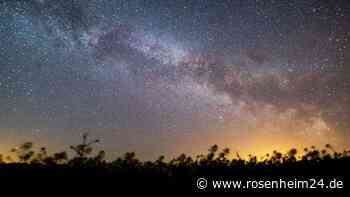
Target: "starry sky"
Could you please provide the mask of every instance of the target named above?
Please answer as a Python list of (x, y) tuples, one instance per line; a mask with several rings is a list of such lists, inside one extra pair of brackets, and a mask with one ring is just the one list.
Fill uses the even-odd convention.
[(0, 151), (5, 152), (18, 143), (32, 141), (53, 151), (67, 150), (69, 146), (80, 141), (82, 133), (87, 132), (93, 137), (102, 140), (97, 148), (106, 150), (110, 157), (134, 150), (140, 159), (154, 159), (163, 153), (169, 157), (182, 153), (195, 154), (206, 152), (210, 145), (215, 144), (228, 147), (242, 154), (253, 153), (257, 154), (294, 147), (319, 146), (329, 143), (341, 148), (349, 148), (350, 129), (350, 2), (346, 0), (287, 0), (176, 0), (172, 1), (152, 0), (0, 0)]

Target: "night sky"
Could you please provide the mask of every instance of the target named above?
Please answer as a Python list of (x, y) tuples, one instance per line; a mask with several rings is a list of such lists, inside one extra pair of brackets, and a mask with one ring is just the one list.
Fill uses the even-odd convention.
[(97, 148), (106, 150), (110, 157), (134, 150), (140, 159), (154, 159), (159, 155), (175, 156), (183, 152), (190, 154), (204, 153), (213, 144), (227, 147), (242, 154), (250, 153), (261, 154), (275, 149), (282, 150), (293, 147), (322, 146), (329, 143), (339, 148), (350, 148), (350, 2), (346, 0), (294, 0), (240, 0), (206, 0), (143, 1), (121, 0), (0, 0), (0, 151), (6, 153), (14, 146), (25, 141), (32, 141), (39, 145), (46, 146), (52, 151), (68, 150), (69, 145), (80, 142), (82, 132), (89, 132), (92, 137), (101, 139), (101, 144)]

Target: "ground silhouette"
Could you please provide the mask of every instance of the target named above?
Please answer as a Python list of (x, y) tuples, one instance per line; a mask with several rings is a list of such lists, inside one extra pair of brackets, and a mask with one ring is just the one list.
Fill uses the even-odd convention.
[(182, 154), (175, 158), (165, 161), (165, 156), (160, 156), (156, 161), (140, 161), (133, 152), (127, 152), (122, 156), (110, 161), (105, 160), (105, 151), (99, 151), (93, 151), (93, 146), (100, 140), (89, 140), (88, 135), (84, 133), (82, 143), (70, 147), (74, 154), (71, 158), (64, 152), (49, 154), (45, 146), (35, 152), (33, 143), (27, 142), (11, 150), (13, 157), (0, 155), (0, 174), (2, 185), (19, 185), (32, 188), (37, 186), (59, 188), (78, 188), (79, 184), (86, 188), (104, 188), (131, 189), (136, 188), (140, 191), (152, 189), (157, 190), (181, 190), (200, 191), (196, 185), (196, 180), (201, 177), (207, 178), (208, 180), (217, 179), (234, 180), (261, 179), (272, 178), (270, 179), (286, 178), (291, 179), (295, 178), (302, 179), (316, 178), (329, 179), (338, 178), (346, 182), (348, 178), (350, 162), (350, 151), (336, 152), (331, 145), (327, 144), (321, 149), (312, 146), (299, 152), (294, 148), (285, 153), (275, 151), (260, 158), (250, 154), (248, 159), (242, 159), (238, 153), (232, 154), (228, 148), (220, 149), (216, 144), (209, 148), (207, 154), (203, 154), (193, 157)]

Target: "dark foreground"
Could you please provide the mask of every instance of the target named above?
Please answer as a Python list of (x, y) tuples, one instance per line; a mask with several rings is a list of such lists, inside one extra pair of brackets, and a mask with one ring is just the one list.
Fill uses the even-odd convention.
[(259, 159), (253, 156), (246, 160), (240, 158), (238, 153), (234, 159), (228, 159), (229, 149), (219, 151), (217, 146), (210, 147), (208, 154), (192, 158), (183, 154), (176, 158), (169, 161), (164, 161), (164, 156), (155, 161), (141, 162), (136, 158), (134, 153), (127, 153), (122, 157), (110, 162), (105, 161), (103, 151), (95, 156), (90, 156), (91, 149), (85, 152), (84, 146), (79, 145), (71, 148), (77, 150), (77, 155), (69, 160), (64, 153), (59, 153), (49, 156), (42, 148), (41, 153), (35, 154), (25, 147), (17, 152), (20, 162), (14, 163), (0, 163), (0, 176), (1, 186), (8, 189), (12, 187), (17, 191), (32, 193), (48, 190), (53, 193), (64, 193), (68, 191), (83, 193), (97, 192), (102, 193), (115, 193), (111, 196), (118, 196), (119, 192), (165, 192), (169, 193), (178, 192), (254, 192), (258, 193), (269, 192), (329, 192), (333, 193), (346, 192), (350, 189), (349, 175), (350, 159), (349, 150), (339, 153), (332, 150), (328, 144), (324, 150), (318, 150), (314, 148), (303, 150), (303, 154), (297, 154), (297, 150), (293, 149), (287, 153), (283, 154), (276, 151), (271, 154)]
[[(332, 160), (330, 161), (321, 161), (317, 163), (301, 162), (273, 166), (260, 164), (254, 165), (249, 164), (245, 165), (236, 164), (232, 166), (225, 166), (221, 164), (215, 164), (192, 166), (188, 166), (184, 164), (179, 164), (172, 166), (161, 165), (163, 164), (144, 166), (134, 166), (126, 164), (122, 167), (102, 164), (95, 167), (76, 167), (65, 165), (57, 165), (49, 166), (22, 164), (8, 164), (0, 166), (1, 187), (13, 187), (23, 189), (30, 191), (39, 191), (42, 189), (52, 189), (52, 191), (60, 192), (70, 190), (74, 190), (83, 192), (96, 191), (104, 192), (109, 190), (113, 191), (148, 192), (175, 192), (179, 191), (200, 192), (210, 191), (211, 192), (266, 192), (273, 191), (288, 192), (296, 192), (300, 191), (309, 192), (319, 191), (328, 192), (346, 192), (349, 187), (349, 160)], [(211, 181), (240, 181), (245, 184), (247, 181), (256, 182), (250, 184), (249, 188), (234, 188), (231, 184), (231, 188), (224, 188), (222, 184), (220, 188), (214, 188)], [(282, 182), (280, 186), (264, 188), (263, 182), (259, 184), (258, 182), (267, 180), (278, 182)], [(298, 180), (301, 181), (307, 181), (309, 185), (302, 187), (302, 185), (290, 185), (291, 188), (287, 188), (290, 181), (294, 182)], [(203, 180), (204, 177), (207, 182), (197, 182)]]

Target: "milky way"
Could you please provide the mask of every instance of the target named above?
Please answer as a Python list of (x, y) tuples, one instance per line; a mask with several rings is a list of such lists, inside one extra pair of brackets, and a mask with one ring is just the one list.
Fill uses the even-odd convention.
[(205, 151), (209, 145), (216, 143), (240, 152), (249, 152), (269, 151), (293, 146), (322, 145), (328, 143), (341, 147), (349, 147), (350, 109), (350, 28), (350, 3), (346, 1), (271, 1), (141, 1), (43, 0), (1, 0), (0, 5), (0, 102), (1, 106), (0, 121), (1, 150), (7, 151), (9, 147), (28, 140), (50, 147), (54, 150), (63, 149), (77, 142), (84, 131), (102, 140), (100, 147), (111, 153), (119, 154), (126, 151), (134, 151), (146, 160), (161, 154), (197, 153)]

